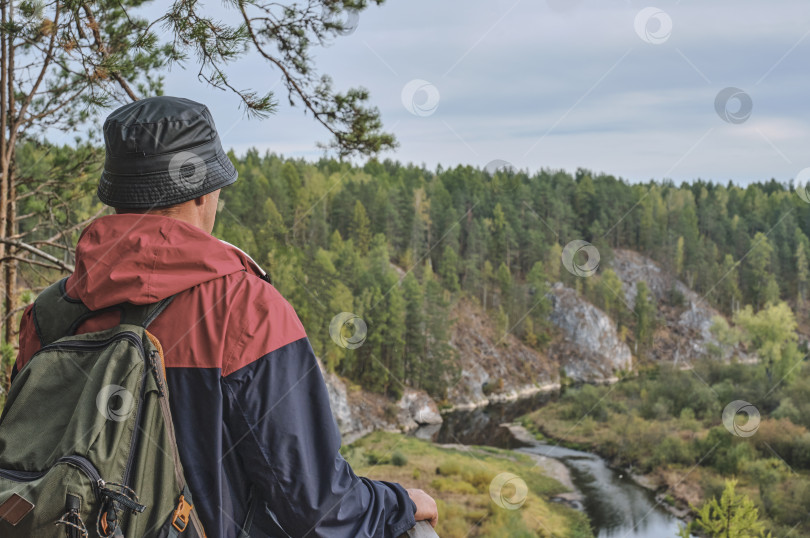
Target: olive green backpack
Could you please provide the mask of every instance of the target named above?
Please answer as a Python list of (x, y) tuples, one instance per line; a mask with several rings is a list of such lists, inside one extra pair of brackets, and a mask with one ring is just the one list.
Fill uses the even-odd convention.
[[(33, 318), (42, 347), (17, 374), (10, 389), (0, 423), (0, 534), (3, 538), (178, 537), (201, 538), (205, 535), (184, 477), (177, 448), (168, 398), (161, 344), (146, 328), (171, 301), (171, 297), (153, 305), (140, 306), (125, 304), (94, 312), (66, 294), (63, 280), (47, 288), (34, 303)], [(76, 330), (87, 318), (108, 311), (119, 311), (121, 324), (108, 330), (75, 335)]]

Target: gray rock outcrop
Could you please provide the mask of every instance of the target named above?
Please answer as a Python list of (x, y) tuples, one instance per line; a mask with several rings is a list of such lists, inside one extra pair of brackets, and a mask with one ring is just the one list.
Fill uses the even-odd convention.
[(558, 376), (556, 368), (546, 355), (527, 346), (512, 334), (500, 334), (492, 320), (483, 310), (481, 306), (468, 299), (462, 299), (454, 310), (454, 322), (450, 342), (456, 352), (460, 369), (459, 376), (451, 385), (448, 391), (448, 400), (455, 408), (468, 408), (484, 406), (495, 401), (513, 400), (542, 391), (558, 388)]
[(621, 281), (628, 308), (634, 308), (638, 281), (644, 281), (659, 305), (669, 302), (672, 290), (683, 297), (683, 305), (662, 312), (668, 334), (659, 336), (662, 340), (655, 353), (658, 360), (668, 360), (689, 362), (706, 354), (708, 346), (718, 344), (711, 332), (714, 317), (720, 315), (708, 302), (682, 282), (663, 269), (653, 260), (634, 251), (615, 249), (611, 266)]
[(343, 443), (347, 444), (375, 430), (410, 432), (423, 425), (441, 425), (442, 419), (435, 401), (424, 391), (407, 388), (399, 402), (393, 403), (384, 396), (360, 390), (349, 390), (343, 380), (337, 375), (327, 371), (319, 359), (319, 365), (326, 384), (333, 416), (341, 434)]
[(579, 296), (575, 290), (566, 287), (561, 283), (557, 283), (552, 286), (551, 292), (552, 311), (549, 319), (561, 331), (562, 340), (552, 344), (549, 354), (565, 372), (566, 376), (580, 382), (602, 382), (611, 380), (619, 370), (630, 370), (632, 366), (632, 357), (630, 349), (619, 337), (615, 324), (605, 313)]

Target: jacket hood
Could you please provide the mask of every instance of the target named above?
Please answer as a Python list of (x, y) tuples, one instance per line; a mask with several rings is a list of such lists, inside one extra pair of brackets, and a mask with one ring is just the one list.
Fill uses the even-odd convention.
[(65, 286), (69, 296), (80, 299), (89, 309), (96, 310), (125, 302), (136, 304), (150, 304), (197, 285), (235, 272), (246, 271), (261, 276), (265, 273), (249, 256), (237, 248), (216, 238), (193, 225), (170, 217), (147, 214), (118, 214), (98, 218), (83, 230), (76, 249), (76, 267)]

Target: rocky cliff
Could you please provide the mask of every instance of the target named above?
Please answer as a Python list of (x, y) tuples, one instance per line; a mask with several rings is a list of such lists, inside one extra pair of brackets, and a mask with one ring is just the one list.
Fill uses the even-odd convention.
[(550, 357), (564, 371), (566, 376), (578, 382), (602, 382), (612, 380), (620, 370), (628, 371), (632, 369), (632, 357), (630, 349), (626, 343), (620, 339), (614, 322), (602, 311), (579, 296), (575, 290), (556, 283), (551, 290), (552, 309), (550, 320), (559, 329), (560, 335), (552, 343), (549, 350)]
[(424, 425), (441, 424), (442, 420), (436, 403), (423, 391), (407, 389), (399, 401), (393, 402), (384, 396), (365, 391), (357, 387), (352, 387), (336, 374), (327, 372), (319, 360), (319, 365), (328, 389), (330, 404), (334, 418), (342, 435), (343, 444), (347, 444), (375, 430), (410, 432)]
[(448, 402), (457, 407), (469, 407), (485, 405), (491, 402), (518, 398), (542, 390), (557, 387), (558, 377), (556, 365), (546, 355), (528, 347), (511, 334), (499, 334), (494, 323), (478, 304), (466, 298), (458, 302), (453, 311), (453, 328), (450, 341), (451, 345), (456, 351), (461, 371), (460, 378), (448, 391)]
[[(510, 334), (499, 334), (493, 321), (476, 302), (468, 298), (461, 298), (452, 310), (453, 326), (450, 343), (457, 353), (461, 374), (448, 391), (448, 403), (455, 408), (467, 409), (520, 398), (540, 392), (559, 388), (560, 372), (578, 382), (611, 382), (622, 371), (633, 370), (633, 356), (631, 349), (620, 336), (613, 321), (602, 311), (581, 297), (575, 290), (556, 282), (549, 291), (552, 307), (550, 319), (556, 333), (546, 350), (541, 352), (529, 347)], [(635, 252), (616, 249), (612, 266), (621, 280), (628, 308), (633, 308), (637, 282), (646, 281), (659, 306), (659, 315), (664, 322), (655, 336), (654, 359), (688, 362), (706, 353), (708, 345), (714, 342), (710, 329), (713, 317), (719, 314), (695, 293), (648, 258)], [(423, 391), (409, 390), (396, 402), (351, 386), (334, 374), (324, 372), (336, 421), (346, 443), (377, 429), (411, 431), (421, 425), (442, 423), (438, 405)], [(672, 297), (679, 297), (676, 305)]]
[(656, 300), (661, 321), (661, 329), (655, 333), (655, 344), (652, 353), (654, 360), (670, 360), (677, 363), (688, 364), (693, 360), (706, 355), (709, 346), (717, 343), (710, 330), (715, 316), (721, 315), (717, 310), (710, 306), (706, 300), (670, 274), (654, 261), (634, 251), (615, 249), (611, 265), (621, 281), (627, 305), (631, 309), (635, 306), (636, 286), (639, 281), (645, 281)]

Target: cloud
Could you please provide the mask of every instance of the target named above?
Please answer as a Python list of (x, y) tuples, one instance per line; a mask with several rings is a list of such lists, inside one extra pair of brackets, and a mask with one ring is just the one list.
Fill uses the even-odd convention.
[[(810, 33), (806, 27), (810, 6), (805, 0), (783, 0), (778, 9), (756, 0), (716, 0), (710, 3), (662, 2), (658, 5), (672, 19), (672, 34), (658, 46), (642, 41), (634, 28), (635, 16), (649, 4), (640, 1), (568, 0), (411, 0), (372, 7), (361, 14), (357, 31), (317, 51), (318, 68), (332, 75), (338, 88), (361, 86), (370, 89), (373, 103), (380, 108), (387, 129), (394, 131), (402, 145), (392, 158), (429, 165), (484, 164), (498, 157), (525, 169), (589, 167), (638, 181), (653, 178), (735, 180), (742, 183), (774, 177), (785, 182), (810, 164), (807, 139), (810, 132), (810, 105), (806, 96), (810, 77), (803, 63), (810, 50)], [(225, 144), (240, 150), (251, 146), (308, 158), (319, 154), (314, 142), (328, 140), (328, 133), (299, 108), (288, 108), (277, 71), (255, 56), (232, 65), (233, 86), (264, 91), (276, 86), (282, 106), (277, 116), (265, 121), (239, 121), (238, 100), (228, 93), (212, 90), (196, 80), (196, 70), (174, 70), (166, 77), (166, 92), (202, 101), (210, 105)], [(749, 121), (739, 125), (726, 124), (713, 109), (717, 93), (731, 85), (750, 94), (754, 107)], [(414, 116), (402, 105), (401, 90), (412, 79), (428, 80), (439, 90), (440, 100), (435, 113), (425, 117)]]

